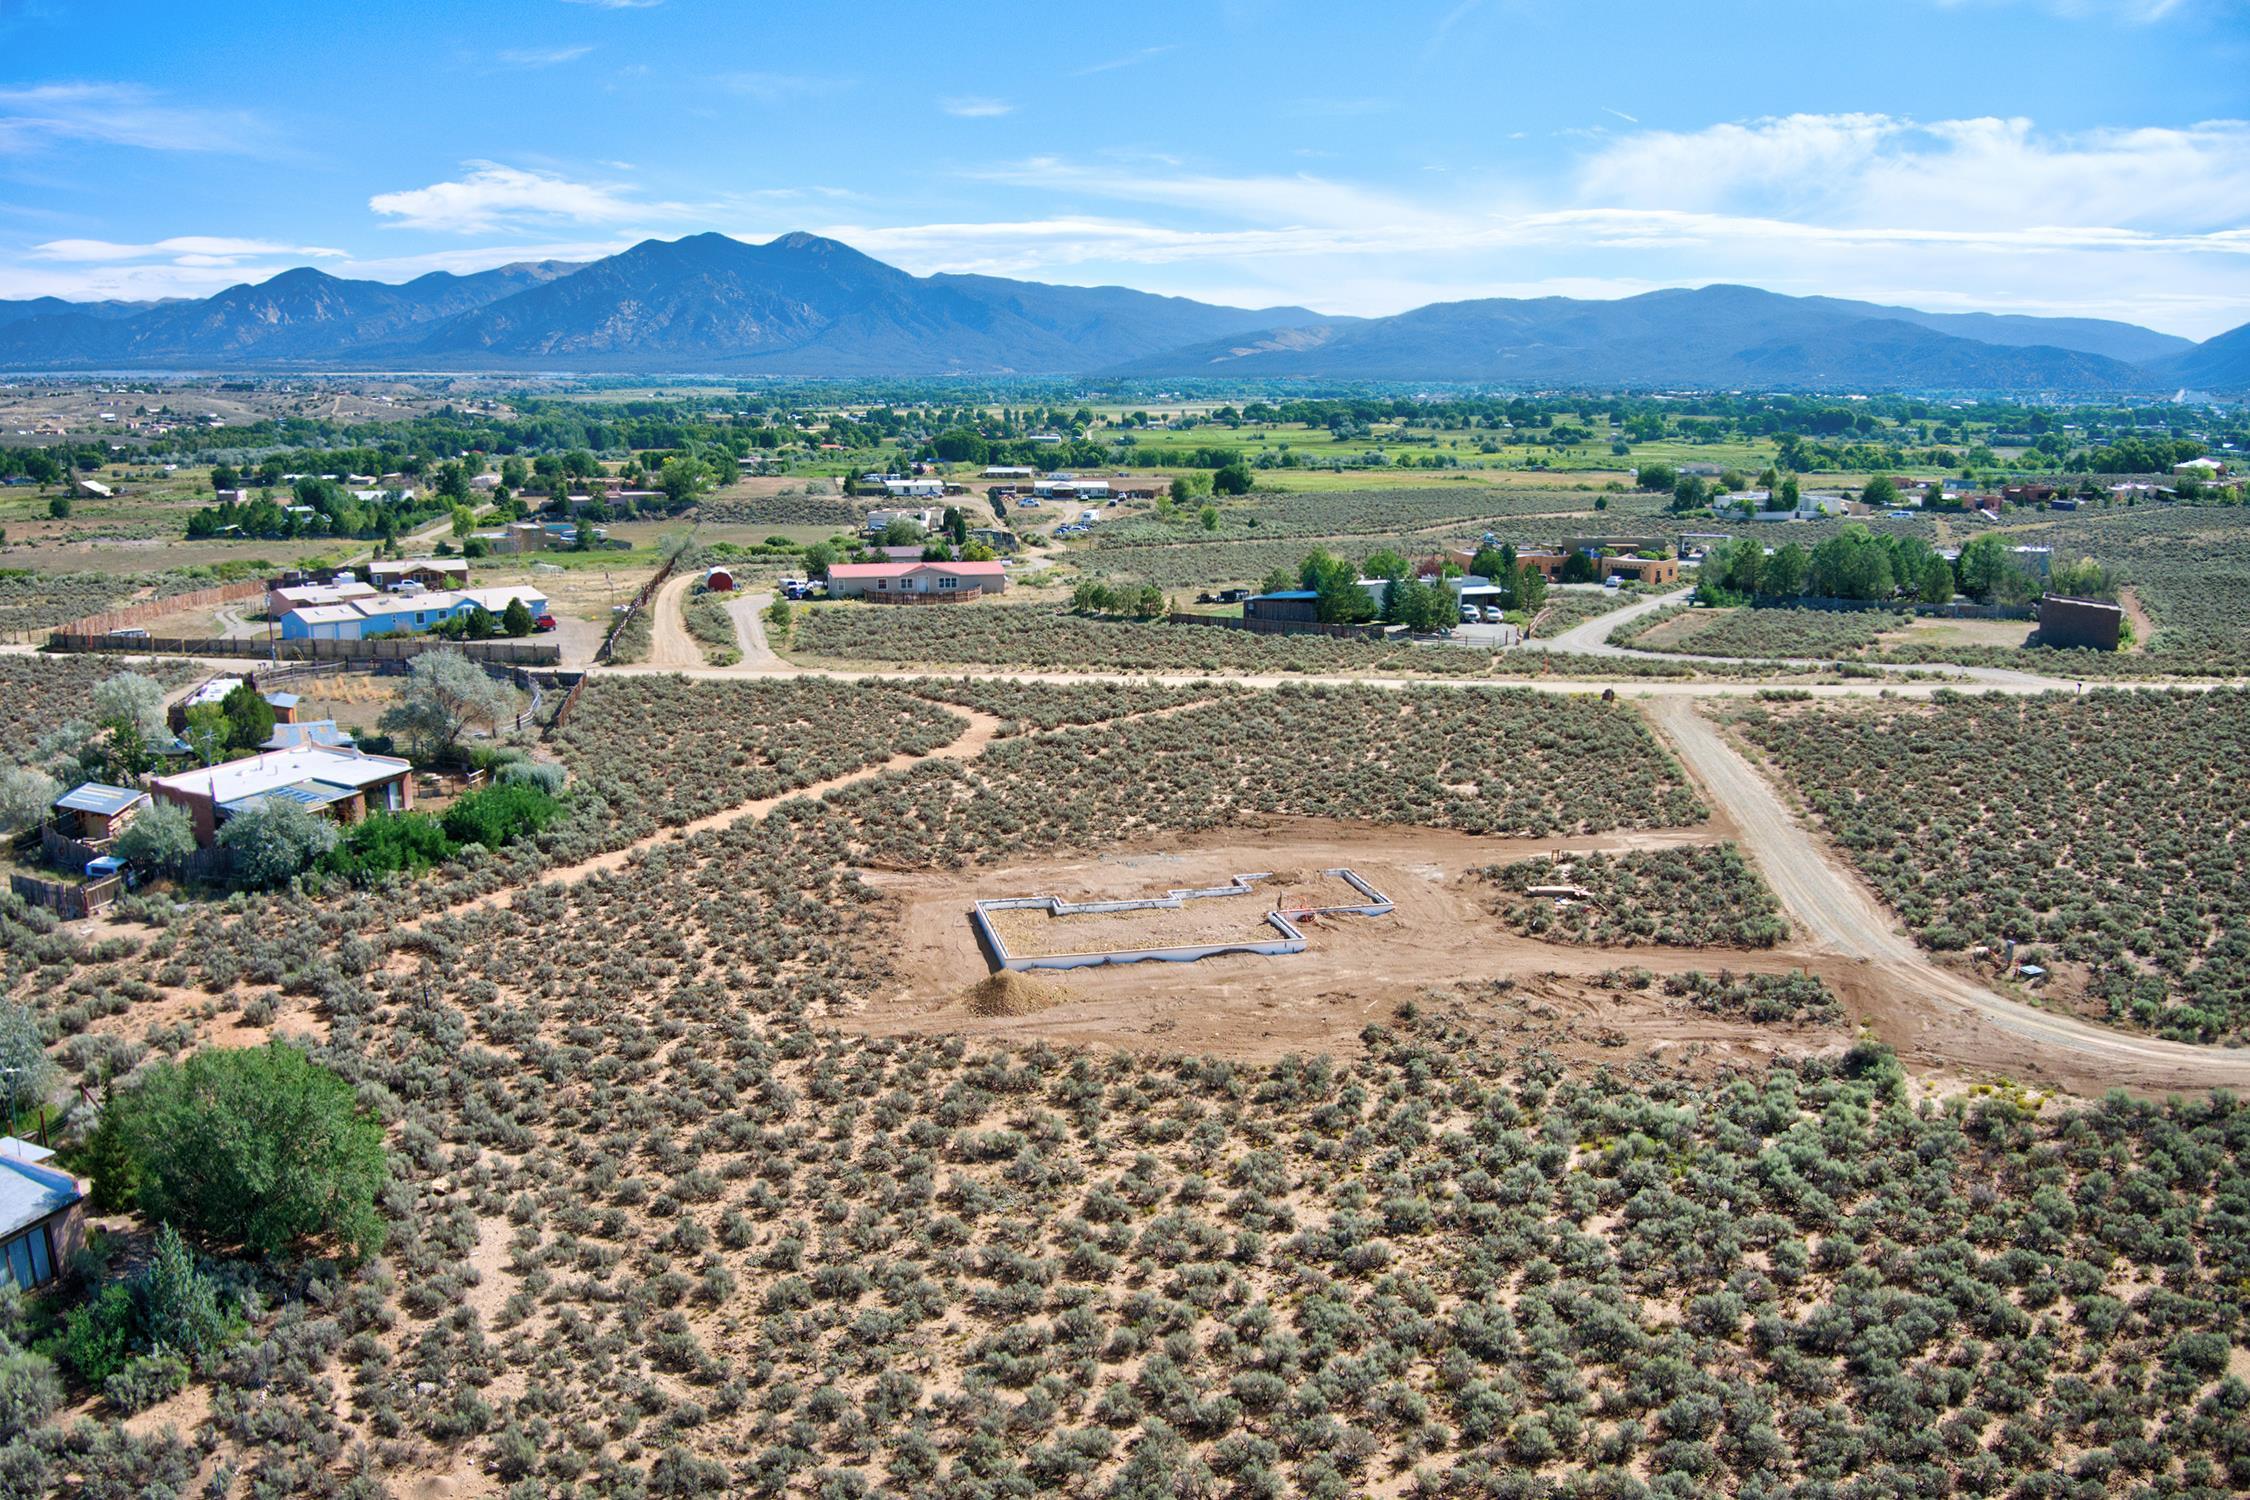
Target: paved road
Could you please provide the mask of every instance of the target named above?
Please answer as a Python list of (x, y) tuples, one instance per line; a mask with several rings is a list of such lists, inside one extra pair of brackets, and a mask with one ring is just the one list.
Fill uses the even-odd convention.
[(2133, 1036), (2024, 1004), (1932, 962), (1902, 931), (1869, 890), (1808, 832), (1784, 803), (1772, 782), (1739, 753), (1688, 697), (1660, 699), (1650, 706), (1649, 717), (1714, 803), (1735, 823), (1741, 843), (1771, 884), (1795, 926), (1815, 948), (1868, 964), (1887, 988), (1965, 1009), (2029, 1044), (2100, 1061), (2117, 1085), (2147, 1089), (2250, 1086), (2250, 1051), (2209, 1048)]

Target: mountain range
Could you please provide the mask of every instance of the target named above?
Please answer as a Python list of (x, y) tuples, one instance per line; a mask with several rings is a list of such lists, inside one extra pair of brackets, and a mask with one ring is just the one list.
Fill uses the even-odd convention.
[(833, 240), (796, 232), (756, 246), (714, 233), (649, 241), (592, 263), (522, 262), (463, 276), (438, 271), (403, 284), (343, 279), (306, 267), (200, 299), (145, 303), (0, 302), (0, 367), (30, 370), (457, 370), (720, 374), (798, 377), (1056, 376), (1458, 382), (1530, 387), (1977, 391), (2112, 394), (2250, 390), (2250, 324), (2200, 344), (2122, 322), (1977, 313), (1951, 314), (1724, 285), (1658, 291), (1616, 300), (1488, 299), (1431, 305), (1383, 318), (1326, 317), (1299, 307), (1240, 309), (1114, 287), (1081, 288), (969, 275), (913, 276)]

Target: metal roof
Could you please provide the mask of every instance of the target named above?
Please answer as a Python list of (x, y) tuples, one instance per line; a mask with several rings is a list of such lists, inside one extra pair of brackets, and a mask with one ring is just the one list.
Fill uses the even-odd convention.
[(1258, 594), (1251, 596), (1253, 600), (1296, 600), (1315, 599), (1319, 597), (1316, 590), (1299, 589)]
[(89, 782), (75, 787), (55, 800), (55, 807), (113, 817), (147, 797), (144, 792), (97, 783)]
[(0, 1153), (0, 1237), (6, 1237), (31, 1226), (71, 1206), (84, 1196), (73, 1177), (54, 1169), (22, 1161)]

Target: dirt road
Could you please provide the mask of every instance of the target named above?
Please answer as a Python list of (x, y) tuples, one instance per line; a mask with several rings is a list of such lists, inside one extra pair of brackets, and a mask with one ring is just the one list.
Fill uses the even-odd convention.
[(694, 580), (693, 574), (684, 573), (666, 581), (651, 601), (651, 645), (647, 666), (660, 670), (677, 670), (704, 667), (704, 657), (698, 644), (685, 627), (682, 601)]
[(2250, 1052), (2201, 1047), (2133, 1036), (2014, 1000), (1935, 963), (1898, 930), (1891, 916), (1861, 882), (1796, 819), (1771, 781), (1745, 759), (1688, 698), (1652, 699), (1647, 715), (1705, 791), (1713, 806), (1733, 820), (1742, 845), (1776, 891), (1804, 946), (1861, 964), (1874, 988), (1939, 1003), (1926, 1026), (1945, 1027), (1947, 1008), (1957, 1009), (2054, 1059), (2057, 1075), (2145, 1090), (2250, 1086)]

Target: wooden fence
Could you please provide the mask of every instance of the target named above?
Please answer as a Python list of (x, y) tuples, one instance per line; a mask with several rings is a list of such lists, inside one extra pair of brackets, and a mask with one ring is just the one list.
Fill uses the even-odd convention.
[(217, 585), (135, 604), (87, 616), (54, 627), (54, 635), (99, 636), (116, 630), (135, 627), (186, 610), (215, 606), (252, 598), (263, 599), (267, 593), (267, 584), (261, 580), (247, 580), (223, 585)]
[(479, 661), (530, 666), (557, 666), (561, 660), (560, 645), (519, 640), (455, 641), (431, 637), (387, 637), (370, 640), (187, 638), (128, 637), (57, 632), (49, 637), (49, 649), (67, 652), (120, 652), (129, 654), (258, 659), (280, 662), (365, 662), (404, 661), (431, 649), (459, 649)]
[(689, 548), (683, 547), (666, 559), (654, 575), (646, 582), (613, 623), (596, 652), (596, 661), (611, 660), (616, 639), (641, 610), (646, 608), (658, 589), (665, 583)]
[(1382, 640), (1399, 627), (1376, 624), (1351, 624), (1272, 619), (1260, 619), (1179, 612), (1172, 612), (1166, 616), (1169, 623), (1242, 630), (1260, 634), (1289, 635), (1318, 635), (1354, 639)]
[(71, 921), (95, 915), (112, 903), (123, 890), (123, 878), (115, 876), (85, 883), (53, 881), (13, 872), (10, 877), (10, 887), (13, 893), (27, 902), (44, 907)]

